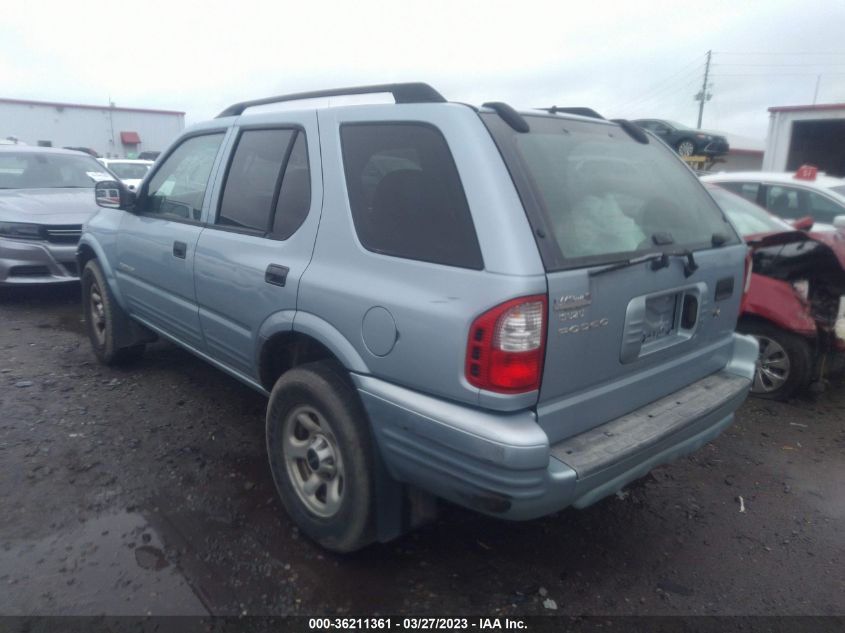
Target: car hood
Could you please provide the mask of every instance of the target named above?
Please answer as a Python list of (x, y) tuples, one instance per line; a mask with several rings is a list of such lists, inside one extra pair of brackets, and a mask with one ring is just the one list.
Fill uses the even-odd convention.
[(787, 281), (792, 281), (803, 278), (813, 278), (824, 283), (830, 289), (835, 289), (834, 294), (845, 294), (845, 237), (837, 231), (806, 232), (795, 230), (745, 235), (744, 238), (751, 248), (753, 260), (753, 271), (758, 274)]
[(765, 247), (783, 245), (796, 242), (809, 240), (815, 238), (803, 231), (795, 230), (793, 231), (779, 231), (773, 232), (748, 234), (743, 237), (747, 244), (754, 250)]
[(83, 224), (100, 209), (95, 203), (93, 188), (50, 188), (48, 189), (22, 189), (0, 190), (0, 221), (17, 222), (28, 222), (40, 224)]
[(845, 237), (840, 230), (815, 230), (815, 225), (813, 230), (810, 231), (809, 236), (813, 239), (826, 245), (831, 249), (842, 266), (845, 270)]

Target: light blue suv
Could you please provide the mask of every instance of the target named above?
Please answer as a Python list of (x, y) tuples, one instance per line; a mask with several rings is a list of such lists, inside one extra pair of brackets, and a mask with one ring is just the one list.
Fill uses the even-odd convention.
[[(192, 127), (163, 154), (135, 194), (115, 182), (98, 183), (95, 194), (102, 209), (86, 226), (78, 249), (87, 326), (95, 353), (106, 364), (132, 359), (158, 334), (269, 396), (266, 424), (270, 467), (285, 507), (303, 531), (329, 550), (349, 551), (394, 537), (432, 516), (437, 497), (505, 519), (532, 519), (570, 506), (585, 507), (662, 464), (698, 448), (728, 426), (748, 391), (757, 358), (756, 342), (734, 333), (747, 267), (746, 248), (694, 175), (664, 144), (627, 121), (608, 122), (589, 110), (520, 113), (500, 102), (477, 108), (447, 101), (427, 84), (397, 84), (283, 96), (233, 105), (212, 121)], [(397, 103), (244, 113), (255, 106), (312, 98), (379, 92), (392, 93)]]

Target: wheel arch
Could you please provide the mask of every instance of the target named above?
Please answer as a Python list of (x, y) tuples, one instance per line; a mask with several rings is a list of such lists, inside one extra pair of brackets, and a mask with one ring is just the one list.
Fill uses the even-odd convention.
[(95, 240), (87, 239), (84, 235), (77, 247), (76, 256), (77, 264), (80, 278), (85, 267), (89, 261), (96, 259), (105, 276), (110, 290), (117, 301), (121, 308), (126, 309), (126, 304), (118, 286), (114, 272), (107, 257), (103, 249)]
[(350, 342), (332, 325), (310, 313), (287, 311), (270, 316), (262, 326), (259, 333), (259, 345), (256, 357), (259, 381), (267, 391), (271, 391), (278, 377), (289, 369), (302, 364), (319, 360), (333, 360), (346, 370), (361, 373), (369, 373), (367, 366)]

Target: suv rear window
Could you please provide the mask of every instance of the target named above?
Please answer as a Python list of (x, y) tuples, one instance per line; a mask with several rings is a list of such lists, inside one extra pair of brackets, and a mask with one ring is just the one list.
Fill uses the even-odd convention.
[(363, 246), (373, 252), (404, 258), (473, 269), (483, 269), (482, 257), (467, 202), (454, 161), (443, 136), (436, 128), (424, 123), (378, 123), (374, 124), (348, 124), (341, 127), (341, 135), (346, 181), (355, 229)]
[(730, 243), (738, 243), (739, 238), (722, 213), (691, 172), (680, 163), (672, 151), (652, 137), (649, 144), (636, 143), (622, 128), (605, 124), (541, 116), (526, 116), (531, 129), (528, 133), (516, 133), (495, 114), (482, 114), (482, 118), (492, 133), (510, 170), (535, 230), (541, 236), (538, 241), (547, 269), (556, 270), (610, 262), (645, 253), (666, 250), (712, 248), (714, 235), (720, 235)]

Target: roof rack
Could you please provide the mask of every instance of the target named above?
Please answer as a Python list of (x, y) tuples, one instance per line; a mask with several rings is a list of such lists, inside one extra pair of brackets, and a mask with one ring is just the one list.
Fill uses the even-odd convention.
[(551, 114), (563, 113), (567, 114), (571, 114), (593, 118), (604, 120), (604, 117), (591, 108), (585, 107), (564, 107), (553, 106), (545, 108), (538, 108), (538, 110), (547, 112)]
[(447, 101), (444, 97), (428, 84), (420, 82), (363, 86), (289, 94), (241, 102), (231, 105), (220, 113), (216, 118), (241, 115), (247, 108), (258, 106), (291, 101), (341, 96), (365, 94), (392, 93), (396, 103), (441, 103)]
[(649, 144), (649, 139), (643, 128), (628, 120), (622, 119), (613, 119), (612, 122), (618, 124), (632, 139), (641, 144)]
[(522, 115), (507, 103), (499, 102), (485, 102), (481, 107), (489, 108), (495, 111), (501, 119), (517, 132), (522, 133), (526, 133), (530, 131), (529, 125)]

